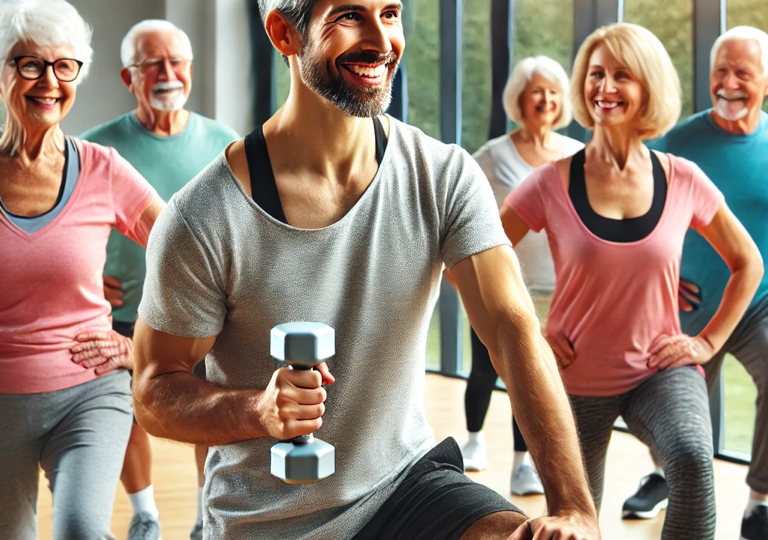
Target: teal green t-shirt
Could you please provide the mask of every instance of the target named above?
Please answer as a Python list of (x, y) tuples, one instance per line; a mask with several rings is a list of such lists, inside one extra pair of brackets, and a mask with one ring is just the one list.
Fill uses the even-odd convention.
[[(711, 109), (692, 116), (679, 124), (663, 137), (649, 143), (652, 148), (685, 158), (697, 164), (724, 195), (726, 203), (747, 230), (757, 245), (764, 259), (768, 258), (768, 115), (761, 112), (759, 127), (755, 132), (745, 135), (736, 135), (719, 128), (712, 119)], [(717, 253), (701, 235), (691, 230), (687, 234), (684, 242), (680, 278), (694, 283), (701, 288), (701, 305), (692, 312), (680, 312), (681, 330), (690, 335), (696, 335), (704, 328), (717, 310), (730, 274), (728, 267)], [(763, 279), (752, 301), (752, 306), (768, 294), (768, 273)]]
[[(83, 133), (79, 138), (112, 147), (147, 179), (166, 202), (192, 179), (232, 142), (239, 137), (233, 130), (215, 121), (192, 112), (184, 130), (176, 135), (165, 137), (155, 135), (142, 126), (133, 111)], [(107, 247), (107, 259), (103, 275), (114, 277), (121, 281), (124, 294), (122, 298), (124, 304), (113, 309), (113, 318), (118, 321), (133, 323), (136, 319), (145, 277), (145, 249), (113, 229)]]

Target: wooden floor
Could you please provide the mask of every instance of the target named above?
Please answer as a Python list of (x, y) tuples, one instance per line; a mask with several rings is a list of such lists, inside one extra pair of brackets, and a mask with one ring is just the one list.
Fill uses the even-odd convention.
[[(601, 525), (604, 540), (659, 539), (664, 513), (652, 521), (624, 521), (620, 519), (621, 506), (625, 498), (635, 491), (638, 479), (650, 469), (651, 463), (644, 446), (627, 434), (615, 431), (609, 451), (606, 478), (607, 485), (601, 516)], [(181, 540), (187, 538), (196, 514), (196, 478), (192, 447), (161, 440), (154, 440), (154, 487), (161, 518), (163, 540)], [(504, 495), (508, 495), (512, 453), (510, 405), (505, 393), (495, 392), (486, 426), (486, 437), (489, 447), (490, 469), (479, 473), (469, 473), (471, 477)], [(464, 381), (428, 373), (425, 398), (428, 413), (437, 441), (452, 435), (462, 444), (466, 438), (463, 408)], [(732, 540), (738, 537), (741, 515), (748, 496), (748, 489), (744, 483), (746, 467), (716, 460), (715, 467), (718, 511), (717, 540)], [(131, 514), (129, 502), (122, 489), (118, 487), (112, 529), (120, 540), (125, 538)], [(41, 476), (39, 511), (40, 539), (51, 539), (51, 499), (45, 478)], [(544, 496), (510, 497), (511, 501), (532, 516), (542, 515), (545, 510)]]

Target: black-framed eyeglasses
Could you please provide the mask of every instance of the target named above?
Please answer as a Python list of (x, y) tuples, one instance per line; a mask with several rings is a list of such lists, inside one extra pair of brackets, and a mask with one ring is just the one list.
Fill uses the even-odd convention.
[(75, 80), (78, 76), (83, 63), (79, 60), (68, 58), (61, 58), (51, 62), (45, 60), (34, 56), (18, 56), (13, 58), (16, 65), (17, 71), (21, 77), (27, 80), (37, 80), (44, 76), (48, 66), (52, 66), (55, 77), (62, 82), (70, 82)]

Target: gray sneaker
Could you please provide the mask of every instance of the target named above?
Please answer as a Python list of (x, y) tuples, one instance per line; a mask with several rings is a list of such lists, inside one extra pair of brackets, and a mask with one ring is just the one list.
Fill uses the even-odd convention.
[(543, 494), (544, 490), (540, 480), (535, 470), (531, 465), (523, 464), (517, 470), (513, 472), (511, 479), (511, 488), (510, 490), (512, 495), (521, 496), (537, 494)]
[(196, 523), (193, 528), (190, 534), (190, 540), (202, 540), (203, 538), (203, 528), (202, 524), (200, 524)]
[(133, 516), (130, 523), (128, 533), (127, 540), (161, 540), (160, 533), (160, 523), (153, 515), (147, 512), (141, 512)]

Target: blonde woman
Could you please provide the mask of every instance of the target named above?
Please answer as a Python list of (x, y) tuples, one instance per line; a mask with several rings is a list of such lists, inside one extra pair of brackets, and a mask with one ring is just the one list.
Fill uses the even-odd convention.
[[(570, 102), (563, 98), (569, 87), (568, 77), (560, 64), (544, 55), (522, 59), (511, 72), (503, 94), (503, 104), (508, 117), (519, 126), (510, 133), (488, 141), (473, 156), (485, 173), (492, 187), (497, 203), (501, 207), (506, 196), (540, 165), (571, 155), (585, 146), (580, 142), (559, 134), (554, 130), (567, 126), (572, 118)], [(472, 329), (472, 367), (465, 395), (465, 411), (469, 441), (461, 448), (466, 470), (473, 471), (483, 470), (488, 466), (486, 444), (482, 428), (497, 377), (486, 348)], [(529, 235), (515, 249), (528, 287), (537, 302), (547, 303), (554, 289), (554, 267), (546, 237), (543, 233)], [(542, 494), (543, 487), (531, 463), (526, 443), (513, 416), (514, 452), (510, 491), (513, 495)]]
[[(684, 159), (647, 150), (642, 140), (660, 136), (672, 126), (680, 114), (679, 78), (662, 44), (648, 30), (632, 24), (616, 24), (596, 30), (582, 45), (575, 61), (570, 95), (576, 120), (595, 133), (584, 151), (540, 168), (506, 199), (501, 221), (514, 245), (530, 230), (546, 229), (555, 263), (557, 281), (545, 334), (556, 355), (575, 416), (592, 492), (598, 508), (602, 497), (605, 458), (614, 420), (622, 415), (631, 432), (658, 451), (669, 482), (670, 498), (661, 539), (714, 539), (715, 507), (712, 464), (713, 448), (706, 387), (701, 366), (715, 354), (738, 323), (760, 281), (764, 268), (757, 248), (723, 201), (723, 196), (697, 166)], [(679, 266), (684, 237), (689, 227), (699, 232), (721, 255), (732, 273), (717, 313), (699, 335), (683, 335), (678, 318)]]

